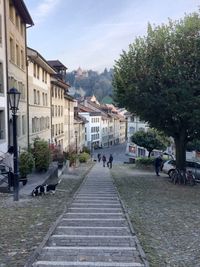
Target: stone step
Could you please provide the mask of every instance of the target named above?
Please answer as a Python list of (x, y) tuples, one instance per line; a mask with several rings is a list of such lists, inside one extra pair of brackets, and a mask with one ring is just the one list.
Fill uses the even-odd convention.
[(85, 235), (81, 236), (79, 235), (75, 236), (65, 235), (52, 235), (49, 240), (47, 244), (47, 246), (61, 246), (82, 247), (95, 247), (99, 246), (108, 247), (135, 247), (136, 245), (132, 236), (118, 237), (120, 236), (89, 236)]
[(100, 226), (101, 227), (106, 227), (110, 226), (111, 227), (115, 226), (119, 227), (126, 226), (128, 225), (125, 219), (121, 218), (123, 219), (74, 219), (62, 218), (59, 225), (62, 226), (81, 226), (92, 227), (96, 227)]
[(86, 205), (89, 204), (100, 204), (105, 205), (105, 204), (109, 205), (111, 204), (118, 205), (121, 203), (117, 200), (105, 200), (99, 199), (101, 200), (94, 199), (90, 200), (92, 199), (88, 200), (88, 199), (86, 200), (77, 198), (73, 201), (73, 205), (75, 202), (76, 204), (85, 203)]
[(106, 208), (108, 207), (104, 208), (106, 207), (102, 208), (94, 208), (78, 207), (72, 207), (68, 209), (69, 212), (74, 213), (74, 212), (77, 213), (81, 212), (82, 213), (86, 213), (90, 212), (97, 213), (106, 213), (110, 214), (108, 213), (118, 212), (122, 212), (122, 209), (120, 208)]
[(119, 208), (122, 206), (119, 204), (101, 204), (103, 203), (99, 204), (91, 203), (92, 204), (80, 203), (72, 203), (71, 205), (72, 209), (74, 207), (80, 208), (78, 207), (93, 208), (105, 208), (103, 207), (108, 208)]
[(119, 198), (110, 196), (111, 197), (106, 196), (108, 197), (98, 196), (100, 197), (90, 196), (86, 197), (88, 196), (81, 196), (77, 195), (76, 198), (76, 200), (82, 200), (80, 201), (85, 200), (89, 201), (94, 200), (106, 200), (110, 201), (108, 200), (115, 201), (113, 200), (118, 201), (119, 201)]
[(63, 218), (72, 218), (70, 219), (77, 218), (75, 219), (84, 218), (97, 219), (101, 218), (110, 219), (116, 219), (125, 218), (123, 213), (73, 213), (69, 212), (65, 214), (64, 214)]
[(35, 263), (34, 262), (33, 267), (71, 267), (77, 266), (75, 267), (144, 267), (144, 265), (140, 263), (134, 263), (123, 262), (119, 263), (113, 262), (92, 262), (82, 261), (72, 262), (50, 261), (39, 261)]
[(41, 253), (38, 259), (38, 261), (58, 261), (75, 262), (79, 261), (100, 262), (134, 262), (142, 263), (140, 259), (139, 253), (137, 251), (135, 247), (102, 247), (104, 246), (98, 247), (68, 247), (64, 246), (48, 247), (48, 246), (43, 248)]
[(101, 236), (99, 235), (106, 236), (115, 236), (113, 235), (121, 236), (125, 236), (130, 235), (130, 231), (128, 227), (86, 227), (74, 227), (62, 226), (58, 226), (55, 231), (54, 234), (58, 234), (75, 235), (86, 235), (90, 236), (92, 235)]

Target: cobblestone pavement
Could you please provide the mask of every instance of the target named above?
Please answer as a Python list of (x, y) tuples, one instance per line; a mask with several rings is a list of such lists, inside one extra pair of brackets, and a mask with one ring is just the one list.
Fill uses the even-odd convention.
[(175, 185), (170, 182), (167, 175), (162, 174), (158, 178), (153, 171), (145, 171), (136, 169), (134, 166), (119, 164), (112, 169), (112, 174), (121, 197), (126, 205), (131, 221), (149, 262), (150, 266), (155, 267), (200, 267), (200, 184), (195, 186)]
[(84, 266), (89, 267), (95, 266), (104, 267), (102, 266), (112, 267), (116, 266), (123, 267), (144, 267), (149, 265), (145, 260), (145, 256), (133, 231), (130, 227), (129, 221), (121, 203), (117, 192), (110, 177), (110, 171), (107, 167), (103, 168), (101, 163), (96, 163), (90, 172), (67, 210), (60, 219), (45, 243), (37, 252), (40, 255), (32, 262), (30, 262), (25, 266), (42, 267), (46, 266), (51, 267), (55, 266), (64, 267), (75, 266), (80, 267)]
[[(80, 185), (83, 178), (88, 172), (88, 171), (93, 165), (92, 161), (81, 165), (73, 169), (71, 168), (62, 175), (62, 182), (58, 185), (55, 195), (49, 194), (43, 196), (35, 197), (30, 196), (31, 188), (24, 189), (29, 184), (30, 180), (21, 192), (20, 189), (20, 197), (19, 201), (13, 201), (11, 194), (4, 193), (0, 193), (0, 267), (22, 267), (30, 256), (40, 244), (51, 226), (62, 213), (66, 205), (71, 199), (74, 193)], [(35, 178), (37, 183), (42, 183), (43, 179), (39, 176)], [(57, 181), (57, 177), (50, 179), (49, 183), (53, 183)], [(33, 180), (32, 182), (33, 188), (35, 187)]]

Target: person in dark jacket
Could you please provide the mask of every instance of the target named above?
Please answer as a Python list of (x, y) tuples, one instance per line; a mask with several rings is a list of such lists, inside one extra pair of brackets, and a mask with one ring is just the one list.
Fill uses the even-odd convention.
[(163, 162), (162, 157), (160, 154), (155, 160), (155, 171), (157, 176), (160, 176), (159, 173), (161, 169)]
[(112, 168), (113, 157), (111, 153), (107, 164), (107, 166), (110, 168)]
[(106, 160), (106, 156), (104, 154), (102, 158), (103, 163), (103, 167), (105, 167)]
[(97, 156), (98, 158), (98, 162), (102, 161), (101, 160), (101, 154), (99, 152)]

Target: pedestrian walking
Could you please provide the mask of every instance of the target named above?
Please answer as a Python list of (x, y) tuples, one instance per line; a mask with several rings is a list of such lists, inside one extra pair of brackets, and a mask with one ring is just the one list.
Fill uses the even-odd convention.
[(162, 167), (163, 162), (162, 157), (160, 154), (155, 160), (155, 171), (157, 176), (160, 176), (159, 173)]
[(104, 154), (102, 158), (103, 163), (103, 167), (105, 167), (106, 160), (106, 156)]
[(5, 168), (8, 173), (8, 182), (9, 188), (14, 186), (14, 165), (13, 160), (14, 152), (14, 148), (12, 145), (8, 150), (4, 157), (3, 162), (5, 164)]
[(110, 168), (112, 168), (113, 157), (112, 154), (110, 154), (108, 164), (107, 166)]
[(101, 154), (99, 152), (97, 156), (98, 158), (98, 162), (102, 161), (101, 160)]

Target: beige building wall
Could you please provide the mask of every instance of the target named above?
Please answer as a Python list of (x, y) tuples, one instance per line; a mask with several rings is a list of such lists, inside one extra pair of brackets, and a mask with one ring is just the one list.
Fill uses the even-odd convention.
[[(8, 63), (8, 89), (14, 87), (19, 90), (21, 94), (19, 106), (17, 122), (18, 130), (18, 143), (19, 149), (27, 148), (28, 144), (28, 131), (27, 102), (27, 79), (26, 56), (26, 24), (34, 25), (33, 24), (32, 20), (26, 8), (24, 8), (24, 3), (20, 0), (15, 2), (11, 0), (5, 0), (6, 20), (6, 33)], [(12, 145), (12, 121), (10, 120), (9, 128), (10, 130), (10, 142)]]
[(61, 86), (57, 81), (55, 78), (51, 83), (51, 92), (52, 112), (52, 138), (51, 143), (52, 143), (59, 146), (61, 148), (60, 149), (64, 150), (65, 148), (64, 139), (65, 141), (64, 128), (64, 116), (65, 100), (64, 96), (65, 90), (65, 88)]
[(27, 48), (28, 62), (28, 81), (29, 103), (29, 140), (31, 145), (33, 143), (34, 139), (38, 137), (50, 143), (51, 139), (51, 126), (50, 128), (51, 122), (51, 80), (50, 75), (55, 74), (55, 72), (38, 52), (32, 49)]
[(1, 20), (0, 27), (0, 156), (7, 151), (8, 145), (8, 130), (7, 111), (7, 91), (6, 70), (6, 52), (5, 33), (4, 12), (4, 1), (0, 1), (0, 22)]
[(75, 137), (74, 135), (75, 131), (74, 126), (74, 101), (71, 97), (66, 94), (65, 96), (65, 100), (64, 117), (64, 149), (65, 151), (69, 151), (69, 150), (74, 148), (75, 141)]

